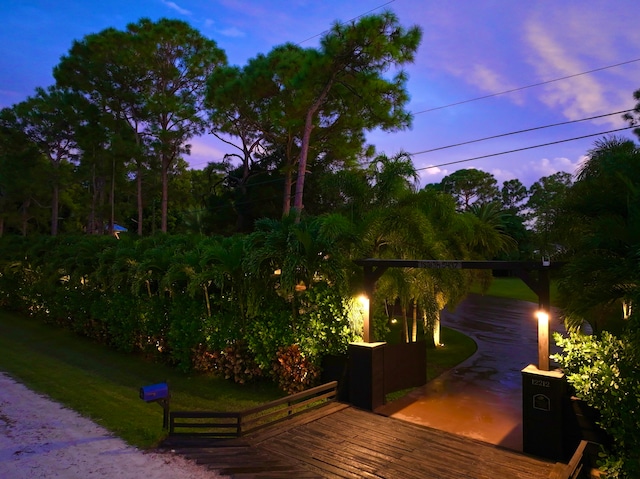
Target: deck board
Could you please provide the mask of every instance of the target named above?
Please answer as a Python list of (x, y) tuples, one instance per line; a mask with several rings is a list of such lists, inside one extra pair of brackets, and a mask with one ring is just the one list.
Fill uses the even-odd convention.
[(321, 409), (306, 417), (302, 416), (245, 436), (231, 447), (174, 447), (179, 453), (235, 479), (297, 478), (366, 479), (538, 479), (550, 477), (554, 463), (478, 441), (353, 408), (338, 403)]

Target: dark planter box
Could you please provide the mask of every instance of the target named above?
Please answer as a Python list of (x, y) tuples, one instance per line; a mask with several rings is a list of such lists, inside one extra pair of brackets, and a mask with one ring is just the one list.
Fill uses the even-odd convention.
[(321, 383), (326, 384), (327, 382), (336, 381), (338, 382), (338, 395), (337, 399), (342, 402), (349, 403), (349, 359), (347, 354), (343, 354), (341, 355), (326, 355), (322, 358), (321, 365), (322, 369), (321, 378)]

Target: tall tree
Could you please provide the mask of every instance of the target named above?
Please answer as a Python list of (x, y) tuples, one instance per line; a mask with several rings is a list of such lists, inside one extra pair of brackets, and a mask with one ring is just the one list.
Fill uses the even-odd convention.
[(35, 95), (13, 107), (14, 121), (27, 137), (49, 161), (50, 171), (51, 203), (51, 223), (50, 231), (52, 236), (57, 236), (59, 226), (60, 192), (67, 186), (71, 169), (77, 158), (77, 146), (75, 133), (80, 121), (77, 108), (77, 97), (68, 91), (53, 87), (47, 89), (37, 88)]
[(440, 184), (440, 189), (445, 192), (452, 195), (456, 199), (459, 210), (466, 211), (476, 202), (480, 204), (490, 203), (499, 199), (500, 195), (496, 180), (492, 174), (476, 169), (471, 168), (458, 170), (451, 174), (444, 177)]
[[(243, 69), (233, 66), (219, 68), (208, 79), (207, 105), (211, 110), (212, 133), (235, 149), (228, 157), (240, 158), (242, 170), (238, 185), (243, 195), (247, 195), (247, 184), (258, 153), (272, 155), (277, 152), (281, 158), (279, 168), (284, 178), (283, 215), (289, 214), (292, 179), (296, 159), (299, 154), (299, 142), (302, 126), (303, 106), (297, 98), (300, 94), (291, 82), (313, 51), (289, 43), (276, 47), (266, 55), (261, 54), (250, 60)], [(237, 138), (240, 144), (230, 141), (225, 135)]]
[(554, 236), (554, 230), (552, 226), (559, 218), (561, 205), (569, 188), (573, 182), (572, 174), (564, 172), (559, 172), (549, 176), (543, 177), (532, 185), (529, 191), (530, 195), (526, 205), (528, 220), (534, 232), (534, 242), (540, 254), (547, 256), (556, 253), (561, 244)]
[(518, 178), (502, 182), (503, 184), (501, 191), (501, 201), (503, 209), (514, 215), (519, 214), (523, 208), (529, 193), (527, 189)]
[[(118, 170), (122, 172), (126, 163), (132, 163), (137, 191), (137, 216), (138, 234), (142, 234), (143, 220), (143, 179), (146, 158), (142, 151), (145, 141), (144, 130), (147, 124), (146, 96), (145, 89), (150, 80), (151, 72), (144, 68), (140, 61), (141, 54), (132, 43), (131, 36), (125, 32), (110, 28), (98, 33), (85, 36), (81, 41), (74, 41), (71, 48), (54, 69), (54, 76), (58, 86), (69, 88), (85, 97), (90, 104), (101, 114), (92, 128), (102, 128), (105, 136), (103, 147), (109, 153), (111, 166), (109, 175), (111, 187), (110, 201), (112, 209), (115, 198), (115, 174)], [(133, 143), (126, 147), (127, 156), (122, 157), (117, 153), (118, 145), (129, 136), (133, 137)]]
[[(365, 143), (364, 132), (376, 128), (392, 131), (410, 126), (411, 117), (404, 107), (408, 100), (405, 84), (407, 78), (401, 67), (413, 60), (422, 34), (417, 26), (405, 30), (391, 12), (380, 15), (363, 17), (357, 22), (344, 25), (336, 24), (322, 39), (319, 49), (304, 49), (292, 44), (279, 45), (267, 55), (261, 55), (251, 60), (242, 70), (231, 68), (214, 73), (209, 82), (209, 100), (212, 107), (220, 107), (213, 115), (214, 129), (223, 133), (230, 133), (241, 139), (240, 154), (246, 168), (255, 145), (261, 142), (282, 152), (283, 158), (281, 169), (284, 176), (283, 215), (294, 207), (298, 220), (302, 211), (305, 180), (315, 161), (319, 168), (328, 171), (331, 166), (348, 161), (362, 151)], [(390, 69), (398, 69), (390, 79), (387, 73)], [(293, 180), (296, 171), (294, 192), (292, 196)]]
[(296, 77), (304, 94), (304, 102), (307, 106), (304, 120), (293, 208), (299, 216), (303, 207), (303, 196), (308, 154), (313, 129), (319, 124), (331, 125), (339, 120), (346, 110), (360, 119), (363, 131), (378, 128), (387, 131), (393, 131), (410, 126), (411, 116), (404, 108), (409, 98), (405, 87), (407, 76), (401, 69), (390, 81), (382, 75), (392, 68), (399, 68), (413, 60), (421, 39), (421, 30), (416, 26), (406, 29), (402, 27), (394, 14), (387, 12), (381, 15), (362, 17), (358, 22), (345, 25), (337, 23), (321, 40), (321, 46), (317, 57), (305, 65)]
[(204, 95), (207, 78), (215, 68), (226, 63), (226, 55), (222, 50), (218, 49), (214, 41), (206, 38), (186, 23), (176, 20), (162, 19), (154, 23), (146, 18), (135, 24), (130, 24), (127, 29), (133, 36), (133, 40), (141, 56), (140, 62), (151, 75), (146, 103), (149, 125), (145, 132), (149, 137), (154, 153), (159, 160), (162, 186), (161, 215), (161, 231), (167, 232), (167, 216), (169, 173), (181, 155), (190, 153), (190, 146), (186, 142), (191, 138), (204, 132), (206, 121), (204, 113)]
[(46, 159), (35, 144), (27, 137), (17, 122), (14, 110), (10, 108), (6, 108), (0, 111), (0, 237), (7, 229), (20, 232), (23, 236), (27, 235), (30, 222), (35, 219), (46, 220), (45, 215), (46, 210), (39, 205), (45, 204), (49, 194), (46, 188), (46, 181), (48, 164)]
[(68, 56), (64, 57), (54, 73), (60, 84), (67, 85), (85, 94), (101, 108), (110, 113), (118, 120), (125, 120), (134, 132), (139, 148), (132, 157), (137, 163), (139, 234), (142, 226), (142, 170), (145, 160), (157, 162), (161, 181), (161, 231), (167, 232), (169, 175), (181, 156), (190, 152), (188, 140), (204, 131), (206, 121), (203, 102), (206, 78), (217, 67), (226, 63), (224, 51), (218, 49), (215, 42), (206, 38), (186, 23), (177, 20), (161, 19), (155, 22), (145, 18), (136, 23), (128, 25), (125, 33), (110, 29), (87, 37), (81, 42), (75, 42)]

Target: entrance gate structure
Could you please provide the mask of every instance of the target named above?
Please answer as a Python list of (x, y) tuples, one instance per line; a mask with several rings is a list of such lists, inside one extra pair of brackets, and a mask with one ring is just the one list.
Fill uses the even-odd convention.
[[(549, 337), (550, 328), (548, 319), (551, 315), (550, 300), (550, 270), (564, 265), (560, 262), (553, 263), (545, 260), (539, 262), (531, 261), (472, 261), (438, 260), (367, 259), (355, 260), (356, 264), (362, 266), (364, 270), (364, 282), (365, 292), (368, 297), (372, 299), (377, 281), (387, 269), (392, 268), (460, 269), (484, 269), (510, 271), (524, 282), (538, 297), (539, 310), (547, 315), (547, 321), (539, 321), (538, 338), (538, 369), (548, 371), (550, 366), (549, 361), (550, 348)], [(369, 302), (369, 314), (365, 316), (365, 321), (363, 338), (365, 343), (375, 343), (373, 323), (372, 319), (373, 305)]]
[[(538, 297), (538, 366), (530, 365), (522, 370), (523, 452), (558, 460), (563, 459), (572, 448), (571, 440), (565, 432), (566, 400), (566, 382), (563, 372), (550, 370), (550, 320), (551, 315), (550, 292), (550, 271), (560, 267), (565, 263), (547, 261), (473, 261), (441, 260), (363, 259), (354, 262), (363, 267), (365, 294), (372, 299), (377, 281), (388, 268), (469, 269), (485, 269), (509, 271), (524, 282)], [(362, 407), (374, 409), (385, 401), (376, 380), (384, 381), (384, 373), (380, 372), (379, 351), (385, 343), (375, 343), (373, 323), (373, 305), (369, 300), (369, 308), (365, 314), (363, 343), (351, 344), (350, 355), (358, 364), (350, 365), (351, 372), (358, 371), (358, 378), (351, 378), (352, 387)]]

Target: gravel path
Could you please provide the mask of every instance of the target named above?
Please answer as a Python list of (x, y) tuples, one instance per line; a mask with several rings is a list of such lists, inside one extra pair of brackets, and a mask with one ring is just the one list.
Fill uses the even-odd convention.
[(88, 419), (41, 395), (37, 394), (0, 372), (0, 478), (13, 479), (57, 478), (64, 479), (106, 478), (129, 479), (147, 478), (152, 479), (212, 479), (225, 477), (171, 453), (144, 452), (128, 445)]

